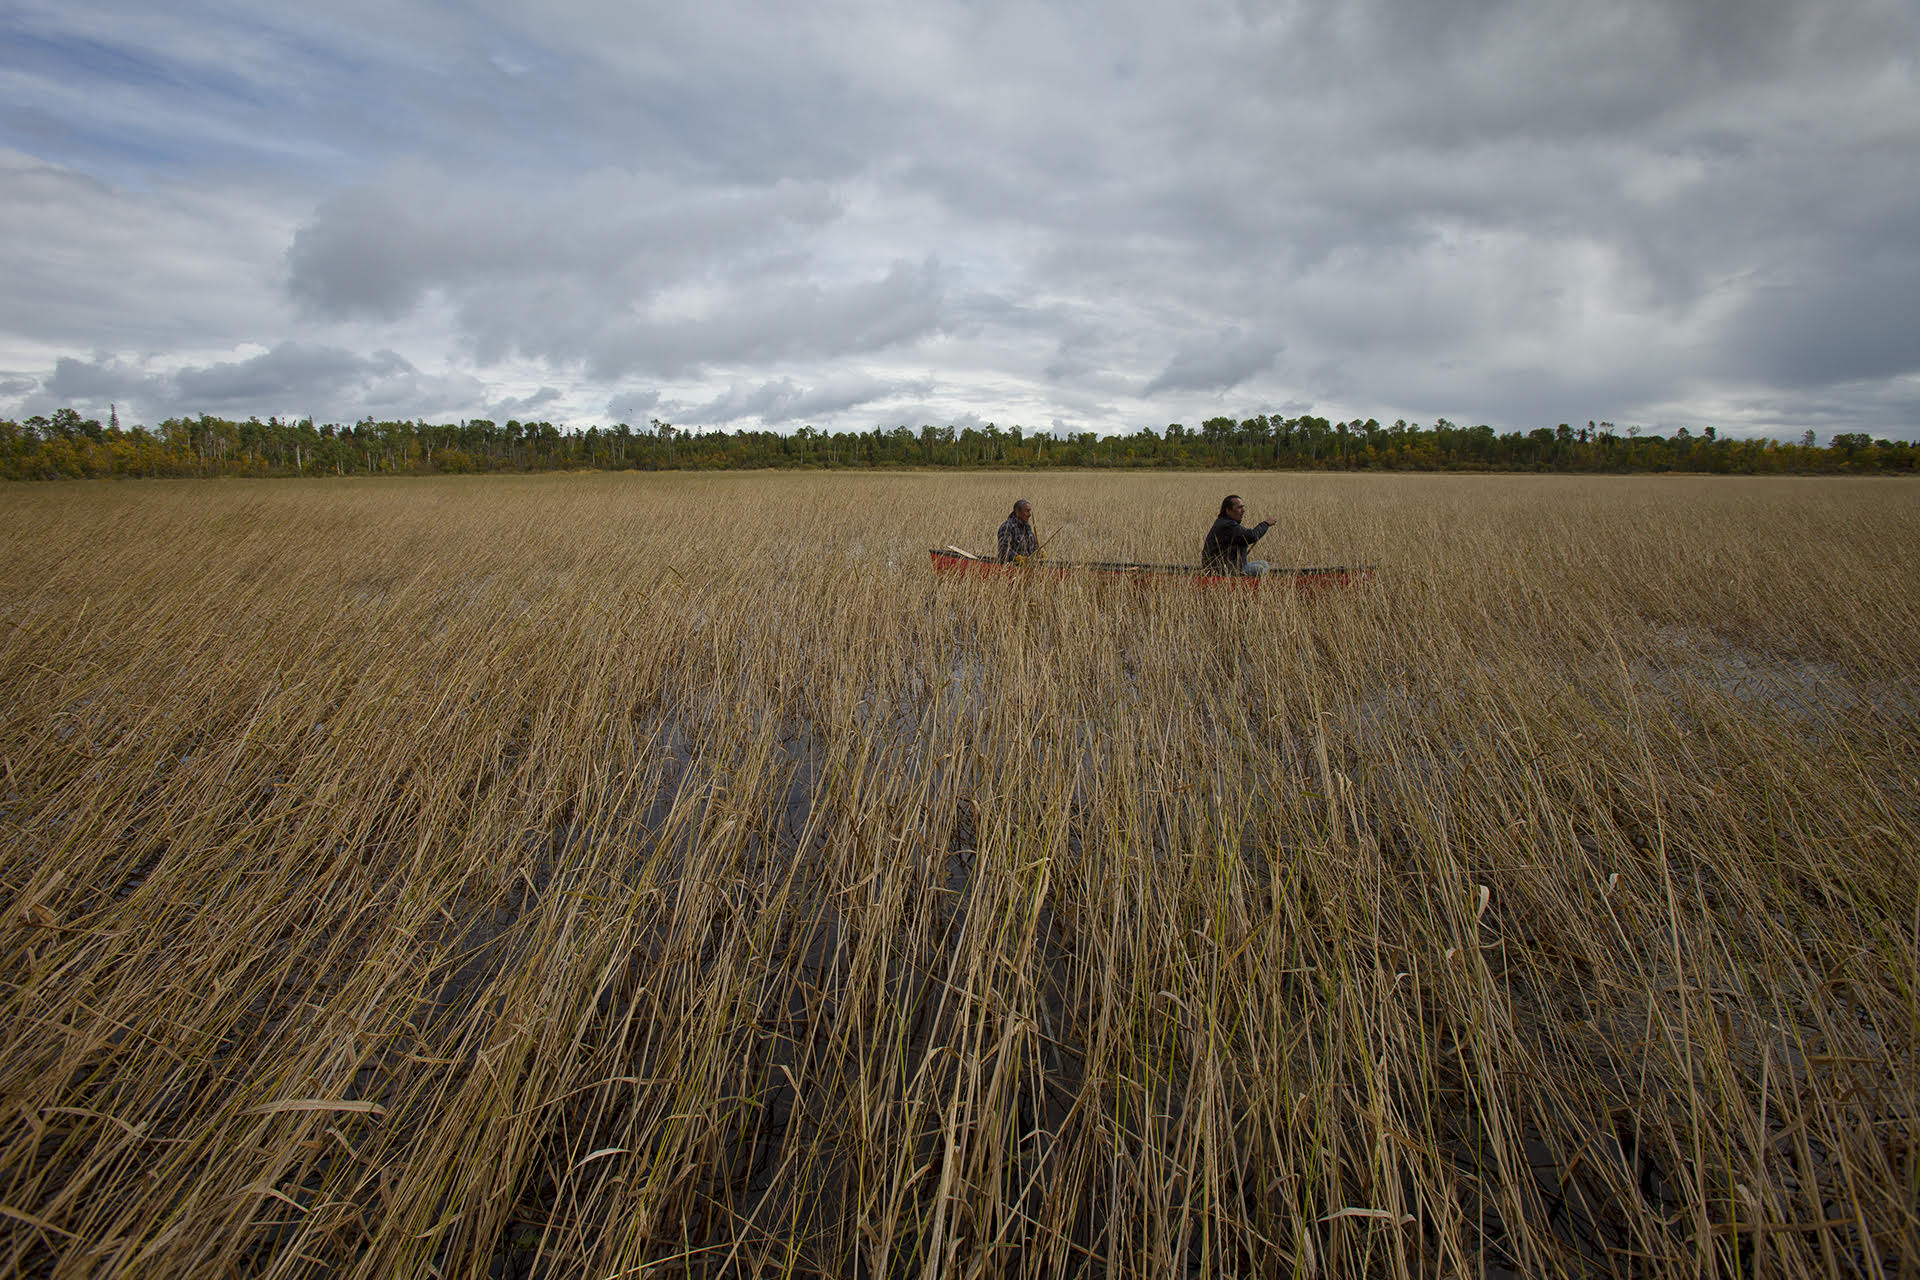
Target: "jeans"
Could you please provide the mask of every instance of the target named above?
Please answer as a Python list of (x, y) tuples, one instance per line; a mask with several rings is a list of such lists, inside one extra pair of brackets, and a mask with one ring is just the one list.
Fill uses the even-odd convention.
[(1264, 576), (1269, 570), (1269, 562), (1261, 560), (1249, 560), (1245, 562), (1244, 571), (1247, 576)]

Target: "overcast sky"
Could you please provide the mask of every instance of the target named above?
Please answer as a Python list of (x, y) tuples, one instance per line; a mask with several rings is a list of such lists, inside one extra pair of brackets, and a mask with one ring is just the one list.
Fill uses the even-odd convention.
[(1914, 437), (1920, 419), (1920, 0), (1187, 0), (1183, 3), (831, 0), (825, 4), (571, 0), (519, 3), (8, 0), (0, 16), (0, 412), (15, 417), (63, 405), (148, 423), (175, 414), (528, 419), (825, 429), (975, 422), (1104, 432), (1263, 412), (1533, 427), (1591, 420), (1779, 435), (1850, 430)]

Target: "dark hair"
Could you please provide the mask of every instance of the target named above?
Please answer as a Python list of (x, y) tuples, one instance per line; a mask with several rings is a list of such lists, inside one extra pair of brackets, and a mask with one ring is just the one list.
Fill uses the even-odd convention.
[(1031, 506), (1029, 500), (1022, 498), (1015, 501), (1010, 513), (1010, 518), (1017, 516), (1017, 513), (1022, 505)]
[(1222, 501), (1218, 516), (1224, 517), (1228, 516), (1228, 506), (1235, 501), (1239, 499), (1240, 495), (1234, 494), (1230, 494)]

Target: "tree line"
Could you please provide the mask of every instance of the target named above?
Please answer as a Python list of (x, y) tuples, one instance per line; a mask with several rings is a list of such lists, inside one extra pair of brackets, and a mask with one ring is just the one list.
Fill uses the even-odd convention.
[(1122, 434), (1028, 432), (1019, 426), (905, 426), (856, 432), (684, 429), (662, 421), (575, 429), (542, 422), (475, 420), (439, 424), (409, 420), (316, 425), (312, 420), (169, 418), (155, 427), (122, 427), (115, 412), (104, 425), (69, 408), (19, 421), (0, 419), (0, 479), (423, 474), (599, 469), (981, 467), (1180, 468), (1613, 472), (1830, 473), (1912, 472), (1920, 462), (1916, 443), (1841, 432), (1822, 444), (1811, 430), (1795, 440), (1725, 437), (1711, 427), (1663, 435), (1601, 421), (1501, 433), (1486, 425), (1462, 427), (1442, 418), (1429, 425), (1266, 415), (1210, 418), (1195, 429), (1179, 423)]

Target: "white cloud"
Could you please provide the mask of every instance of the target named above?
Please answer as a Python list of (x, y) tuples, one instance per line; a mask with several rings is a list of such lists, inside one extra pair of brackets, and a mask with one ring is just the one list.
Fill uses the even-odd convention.
[(0, 149), (0, 221), (10, 229), (0, 240), (0, 339), (83, 350), (102, 348), (220, 350), (259, 336), (283, 323), (276, 264), (293, 224), (277, 192), (232, 183), (202, 184), (168, 181), (137, 191), (17, 152)]
[(633, 423), (647, 421), (663, 400), (658, 390), (622, 392), (608, 402), (605, 409), (607, 416), (615, 421)]
[(772, 427), (806, 424), (817, 419), (834, 420), (857, 408), (898, 401), (905, 396), (925, 396), (934, 389), (930, 381), (889, 381), (868, 377), (841, 377), (813, 387), (799, 386), (788, 377), (750, 387), (736, 383), (706, 403), (685, 407), (683, 415), (694, 421), (730, 425), (750, 418)]
[(371, 414), (377, 418), (456, 417), (485, 396), (484, 386), (470, 376), (423, 373), (397, 352), (382, 350), (365, 357), (342, 349), (287, 342), (260, 354), (208, 364), (159, 369), (109, 357), (87, 360), (63, 357), (40, 386), (37, 400), (98, 410), (114, 402), (147, 419), (203, 413), (348, 420)]
[(627, 174), (597, 173), (581, 181), (563, 201), (489, 196), (456, 178), (415, 168), (334, 198), (295, 236), (288, 255), (290, 291), (312, 312), (329, 320), (403, 318), (431, 296), (451, 306), (460, 336), (483, 364), (522, 354), (609, 380), (636, 371), (672, 376), (732, 363), (810, 356), (827, 359), (877, 350), (935, 333), (942, 327), (940, 269), (932, 259), (829, 271), (813, 260), (810, 237), (839, 214), (835, 198), (818, 184), (780, 182), (764, 189), (669, 192)]

